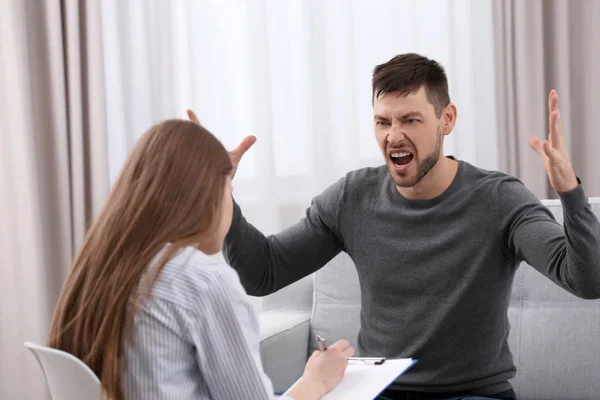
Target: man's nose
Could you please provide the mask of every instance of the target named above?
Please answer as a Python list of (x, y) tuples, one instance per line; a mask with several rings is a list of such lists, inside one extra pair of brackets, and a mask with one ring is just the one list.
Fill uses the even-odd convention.
[(388, 142), (392, 144), (401, 142), (405, 137), (403, 130), (401, 128), (400, 124), (395, 123), (391, 125), (390, 131), (388, 137)]

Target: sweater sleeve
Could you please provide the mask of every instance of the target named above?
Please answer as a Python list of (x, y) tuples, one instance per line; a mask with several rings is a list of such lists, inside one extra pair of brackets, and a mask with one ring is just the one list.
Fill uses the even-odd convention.
[(224, 251), (227, 261), (238, 273), (245, 289), (250, 295), (263, 296), (274, 292), (318, 270), (343, 250), (339, 226), (339, 208), (344, 189), (344, 179), (341, 179), (314, 198), (302, 221), (277, 234), (266, 237), (243, 217), (240, 207), (235, 203), (232, 225), (225, 241)]
[(521, 261), (525, 261), (564, 289), (581, 298), (590, 299), (600, 298), (600, 224), (593, 212), (581, 185), (567, 193), (559, 194), (564, 214), (563, 227), (558, 223), (548, 209), (544, 207), (534, 194), (514, 177), (501, 182), (492, 194), (497, 205), (498, 216), (501, 221), (506, 245), (510, 253)]

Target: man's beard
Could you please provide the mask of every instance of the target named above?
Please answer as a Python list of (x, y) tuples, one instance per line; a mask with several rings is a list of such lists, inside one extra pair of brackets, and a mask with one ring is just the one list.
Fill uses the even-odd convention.
[(436, 142), (434, 150), (421, 161), (417, 167), (417, 173), (413, 179), (409, 180), (403, 178), (395, 177), (392, 173), (392, 177), (396, 186), (399, 187), (412, 187), (416, 185), (437, 163), (440, 157), (441, 150), (442, 146), (442, 131), (441, 126), (438, 130), (437, 135)]

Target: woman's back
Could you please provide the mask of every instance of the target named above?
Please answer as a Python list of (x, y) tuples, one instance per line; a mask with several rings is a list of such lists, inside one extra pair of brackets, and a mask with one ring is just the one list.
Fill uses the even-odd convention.
[(190, 247), (184, 247), (166, 263), (151, 291), (151, 296), (144, 298), (135, 314), (131, 340), (124, 353), (125, 359), (123, 385), (126, 398), (162, 399), (272, 399), (272, 386), (262, 369), (258, 352), (259, 344), (258, 322), (236, 272), (226, 264), (220, 253), (210, 256)]
[[(138, 141), (128, 158), (100, 214), (95, 218), (74, 261), (55, 310), (48, 340), (48, 346), (70, 353), (85, 362), (100, 379), (105, 397), (113, 400), (138, 399), (268, 399), (272, 397), (272, 386), (260, 363), (258, 322), (235, 271), (226, 264), (220, 253), (232, 220), (233, 206), (231, 183), (234, 170), (229, 154), (213, 135), (196, 123), (179, 120), (168, 120), (151, 127)], [(341, 380), (347, 359), (354, 352), (345, 341), (325, 352), (314, 355), (307, 364), (308, 375), (292, 390), (296, 399), (318, 399)]]

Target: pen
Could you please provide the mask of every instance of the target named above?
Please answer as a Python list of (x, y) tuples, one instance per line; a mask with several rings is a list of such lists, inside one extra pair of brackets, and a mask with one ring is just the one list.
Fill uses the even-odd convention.
[(325, 343), (325, 339), (321, 336), (317, 334), (316, 337), (317, 344), (321, 352), (322, 351), (326, 351), (327, 349), (327, 347)]
[[(386, 361), (386, 357), (351, 357), (347, 360), (350, 362), (360, 362), (369, 364), (382, 365)], [(317, 334), (315, 338), (320, 351), (327, 351), (327, 346), (325, 342), (325, 338)]]

